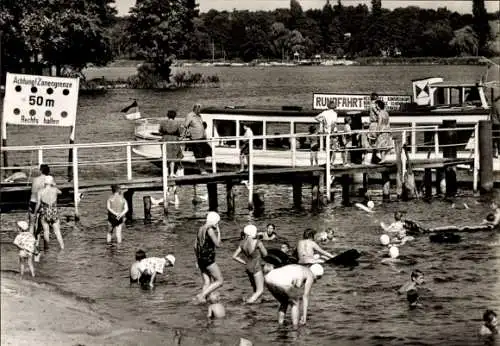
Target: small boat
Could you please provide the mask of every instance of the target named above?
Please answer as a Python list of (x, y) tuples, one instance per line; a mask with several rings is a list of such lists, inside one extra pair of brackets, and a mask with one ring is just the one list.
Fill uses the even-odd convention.
[[(310, 166), (310, 151), (305, 137), (291, 140), (285, 136), (307, 135), (309, 126), (318, 124), (313, 118), (327, 105), (329, 100), (337, 101), (338, 122), (341, 131), (344, 116), (357, 114), (363, 124), (369, 121), (370, 94), (318, 94), (314, 93), (313, 98), (313, 110), (294, 106), (272, 107), (250, 107), (244, 106), (208, 107), (201, 110), (202, 119), (207, 123), (207, 132), (211, 137), (218, 138), (211, 143), (217, 164), (238, 165), (241, 141), (230, 137), (240, 137), (243, 133), (242, 124), (249, 124), (255, 136), (267, 136), (254, 140), (254, 165), (260, 167)], [(483, 85), (475, 82), (465, 83), (444, 82), (442, 78), (428, 78), (413, 81), (414, 95), (379, 95), (385, 101), (390, 114), (391, 127), (407, 127), (412, 129), (424, 125), (441, 125), (444, 120), (456, 120), (459, 126), (473, 127), (478, 121), (488, 119), (490, 110), (485, 95)], [(145, 118), (136, 121), (135, 138), (141, 141), (160, 141), (159, 126), (163, 118)], [(161, 145), (134, 145), (135, 154), (152, 160), (161, 159)], [(458, 158), (471, 158), (471, 152), (465, 150), (465, 145), (473, 131), (457, 131), (460, 142), (465, 144), (458, 148)], [(326, 163), (325, 142), (321, 141), (317, 159), (320, 165)], [(430, 149), (420, 149), (412, 151), (416, 158), (426, 158)], [(185, 152), (184, 161), (195, 162), (191, 152)], [(500, 162), (494, 162), (494, 170), (500, 170)], [(341, 163), (341, 155), (337, 154), (336, 163)], [(389, 155), (387, 160), (393, 160), (396, 155)], [(436, 158), (443, 157), (441, 152)]]

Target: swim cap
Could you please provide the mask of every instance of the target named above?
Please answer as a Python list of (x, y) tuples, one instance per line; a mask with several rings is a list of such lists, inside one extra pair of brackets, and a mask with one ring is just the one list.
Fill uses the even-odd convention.
[(165, 257), (172, 265), (173, 267), (174, 265), (176, 260), (174, 256), (171, 254), (169, 254), (166, 256)]
[(380, 240), (381, 244), (385, 246), (390, 244), (390, 239), (388, 235), (386, 234), (384, 234), (380, 236)]
[(374, 202), (370, 200), (370, 201), (367, 202), (367, 207), (371, 209), (374, 208)]
[(206, 223), (208, 225), (215, 225), (220, 221), (220, 217), (218, 214), (218, 213), (212, 211), (207, 214)]
[(28, 230), (29, 226), (27, 222), (25, 221), (19, 221), (18, 220), (17, 225), (21, 230), (26, 231)]
[(251, 238), (255, 238), (257, 235), (257, 230), (256, 226), (252, 225), (248, 225), (246, 226), (245, 226), (243, 231), (245, 235), (249, 236)]
[(317, 237), (316, 235), (318, 241), (324, 242), (328, 240), (328, 236), (327, 232), (323, 231), (319, 233), (318, 232)]
[(397, 246), (391, 246), (389, 250), (390, 257), (393, 259), (397, 259), (395, 258), (399, 257), (399, 250)]
[(324, 273), (324, 269), (323, 268), (320, 264), (313, 264), (310, 268), (311, 271), (316, 278), (317, 278), (321, 277)]

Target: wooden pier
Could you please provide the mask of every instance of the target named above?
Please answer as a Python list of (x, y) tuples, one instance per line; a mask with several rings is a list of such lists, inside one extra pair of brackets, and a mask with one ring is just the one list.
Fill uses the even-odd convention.
[[(363, 175), (363, 190), (368, 190), (366, 174), (382, 173), (384, 199), (389, 198), (391, 174), (396, 181), (395, 188), (399, 198), (402, 194), (402, 178), (406, 169), (405, 160), (400, 153), (407, 134), (402, 130), (402, 135), (395, 137), (396, 160), (379, 164), (368, 164), (352, 163), (348, 166), (342, 165), (333, 165), (330, 161), (330, 136), (324, 136), (327, 159), (326, 165), (266, 168), (255, 168), (252, 164), (252, 137), (250, 141), (250, 164), (247, 172), (217, 172), (217, 161), (212, 157), (212, 173), (203, 175), (195, 174), (173, 177), (168, 176), (166, 155), (162, 159), (162, 176), (140, 178), (132, 177), (131, 147), (135, 142), (105, 144), (103, 147), (126, 147), (127, 159), (124, 163), (128, 166), (126, 178), (120, 179), (96, 179), (79, 178), (78, 150), (84, 148), (100, 147), (98, 144), (74, 144), (54, 146), (12, 147), (2, 148), (2, 151), (38, 150), (40, 159), (45, 156), (40, 151), (54, 149), (71, 149), (73, 153), (71, 165), (72, 171), (71, 182), (57, 184), (64, 197), (73, 196), (73, 205), (75, 209), (75, 216), (78, 217), (79, 193), (84, 192), (109, 191), (111, 184), (119, 184), (126, 190), (124, 196), (128, 201), (130, 210), (127, 219), (133, 219), (133, 194), (137, 191), (163, 191), (163, 199), (167, 201), (168, 186), (175, 186), (207, 184), (209, 210), (218, 211), (219, 206), (218, 185), (222, 184), (226, 186), (227, 213), (231, 214), (235, 212), (234, 189), (236, 185), (245, 183), (248, 189), (248, 209), (254, 209), (254, 186), (263, 184), (284, 185), (293, 185), (293, 205), (297, 208), (301, 207), (303, 186), (311, 187), (311, 207), (315, 209), (333, 200), (332, 186), (339, 181), (342, 186), (342, 203), (350, 205), (349, 198), (354, 175)], [(456, 192), (456, 166), (461, 165), (469, 165), (473, 171), (473, 190), (479, 192), (479, 175), (481, 175), (481, 189), (489, 192), (493, 179), (491, 164), (492, 158), (485, 158), (480, 155), (479, 144), (489, 142), (481, 137), (481, 141), (476, 141), (474, 155), (469, 158), (459, 158), (451, 151), (445, 158), (412, 159), (412, 170), (424, 172), (425, 195), (429, 198), (432, 194), (432, 185), (439, 186), (439, 181), (432, 182), (432, 170), (435, 170), (435, 180), (443, 178), (447, 180), (447, 191)], [(1, 197), (0, 206), (4, 211), (21, 207), (26, 211), (30, 193), (30, 183), (1, 183), (0, 188)], [(491, 123), (475, 126), (476, 138), (480, 138), (480, 132), (487, 133), (489, 129), (491, 143)], [(150, 215), (151, 201), (144, 197), (146, 219)], [(479, 171), (480, 161), (489, 172)], [(168, 212), (169, 202), (163, 203), (165, 212)], [(453, 126), (442, 131), (454, 131)], [(164, 150), (167, 143), (163, 143)]]

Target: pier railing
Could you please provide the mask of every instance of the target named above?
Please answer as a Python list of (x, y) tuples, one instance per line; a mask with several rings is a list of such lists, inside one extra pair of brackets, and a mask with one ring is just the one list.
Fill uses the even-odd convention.
[[(2, 153), (16, 153), (8, 156), (17, 160), (17, 166), (1, 167), (2, 172), (17, 169), (28, 170), (30, 174), (38, 168), (40, 164), (46, 163), (54, 170), (68, 169), (67, 178), (73, 183), (76, 213), (78, 206), (79, 179), (87, 181), (104, 176), (119, 179), (125, 174), (127, 180), (151, 177), (152, 162), (158, 163), (161, 159), (161, 167), (163, 183), (163, 196), (166, 201), (169, 182), (167, 148), (169, 144), (191, 145), (202, 142), (208, 142), (212, 148), (212, 155), (207, 161), (211, 166), (213, 173), (217, 173), (218, 165), (224, 162), (217, 152), (217, 144), (223, 141), (249, 141), (248, 172), (249, 203), (252, 203), (255, 159), (259, 152), (272, 151), (268, 148), (262, 151), (254, 147), (254, 142), (260, 140), (287, 139), (289, 143), (289, 161), (283, 165), (294, 167), (298, 165), (297, 159), (299, 152), (303, 159), (308, 148), (299, 145), (301, 139), (309, 140), (313, 138), (319, 139), (321, 146), (320, 152), (323, 158), (319, 164), (325, 166), (327, 198), (331, 196), (331, 168), (336, 163), (331, 161), (333, 152), (346, 152), (367, 151), (367, 148), (354, 147), (332, 148), (332, 142), (345, 135), (362, 137), (375, 131), (363, 130), (355, 130), (348, 132), (336, 132), (332, 134), (319, 133), (315, 134), (302, 133), (243, 137), (245, 136), (215, 137), (210, 139), (182, 141), (132, 141), (47, 145), (19, 146), (9, 146), (1, 148)], [(474, 192), (477, 188), (479, 166), (478, 125), (473, 127), (445, 128), (430, 126), (392, 128), (380, 132), (390, 133), (395, 142), (408, 146), (410, 154), (414, 155), (423, 150), (428, 157), (441, 155), (441, 151), (451, 147), (455, 149), (466, 147), (474, 161), (473, 173), (474, 177)], [(440, 143), (440, 133), (450, 133), (450, 131), (456, 132), (463, 131), (473, 132), (476, 140), (471, 143)], [(161, 148), (160, 154), (143, 157), (134, 154), (133, 149), (138, 147), (145, 148)], [(393, 151), (396, 146), (392, 145), (384, 148), (377, 148), (378, 151)], [(195, 162), (194, 158), (188, 156), (185, 161)], [(70, 161), (66, 160), (68, 149), (70, 153)], [(405, 155), (402, 155), (403, 167), (405, 167)], [(60, 175), (53, 173), (60, 182)], [(424, 140), (418, 140), (423, 136)]]

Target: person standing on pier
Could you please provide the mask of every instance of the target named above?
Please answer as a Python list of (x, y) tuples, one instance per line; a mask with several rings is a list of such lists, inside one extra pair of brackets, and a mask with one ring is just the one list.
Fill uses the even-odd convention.
[(378, 118), (377, 136), (376, 143), (376, 147), (381, 156), (381, 160), (380, 163), (384, 163), (387, 153), (392, 149), (393, 145), (392, 137), (390, 131), (390, 124), (389, 113), (385, 109), (385, 104), (382, 100), (377, 100), (376, 103)]
[[(202, 140), (206, 139), (205, 128), (204, 130), (203, 121), (200, 114), (201, 108), (201, 104), (197, 104), (193, 107), (193, 111), (189, 113), (186, 117), (184, 125), (185, 130), (182, 138), (193, 140)], [(195, 158), (201, 174), (207, 174), (205, 167), (205, 160), (207, 156), (212, 156), (211, 151), (212, 149), (208, 143), (204, 142), (198, 142), (187, 145), (192, 151)]]
[[(315, 120), (321, 124), (322, 133), (329, 135), (337, 131), (336, 124), (338, 118), (338, 114), (335, 110), (337, 107), (335, 101), (330, 101), (328, 104), (328, 109), (323, 111), (315, 117)], [(336, 136), (330, 136), (331, 141), (330, 141), (332, 149), (331, 159), (332, 165), (335, 160), (335, 152), (338, 148), (338, 145)]]
[(31, 193), (29, 205), (29, 230), (38, 238), (39, 233), (41, 230), (39, 226), (38, 217), (37, 213), (35, 211), (37, 203), (38, 193), (40, 190), (44, 188), (45, 184), (46, 177), (50, 174), (50, 167), (46, 164), (40, 164), (40, 176), (34, 177), (31, 186)]
[(113, 231), (115, 232), (117, 243), (120, 244), (122, 240), (122, 227), (125, 221), (125, 216), (129, 209), (128, 204), (122, 194), (121, 188), (117, 185), (111, 185), (112, 194), (107, 201), (108, 221), (110, 225), (108, 229), (107, 238), (107, 244), (111, 243)]
[(57, 198), (61, 191), (57, 188), (53, 177), (48, 174), (45, 178), (44, 188), (39, 191), (37, 197), (37, 202), (35, 210), (35, 214), (40, 213), (39, 215), (44, 234), (45, 247), (48, 247), (50, 234), (51, 227), (59, 243), (61, 249), (64, 249), (64, 244), (60, 229), (60, 222), (57, 205)]
[(219, 226), (220, 216), (215, 212), (212, 211), (207, 214), (206, 222), (198, 231), (194, 246), (198, 267), (202, 275), (203, 283), (202, 292), (197, 295), (196, 297), (199, 302), (205, 302), (208, 295), (222, 286), (223, 282), (223, 277), (219, 267), (215, 261), (215, 248), (221, 246), (221, 239)]
[(249, 147), (250, 143), (249, 138), (253, 137), (253, 132), (248, 124), (243, 124), (244, 135), (243, 135), (246, 139), (242, 141), (242, 144), (240, 150), (240, 172), (244, 172), (245, 170), (245, 166), (246, 164), (248, 168), (250, 158), (249, 157)]
[[(159, 132), (162, 136), (162, 141), (170, 142), (174, 142), (179, 141), (182, 134), (183, 134), (182, 123), (176, 120), (176, 112), (170, 109), (167, 113), (167, 120), (161, 122)], [(170, 167), (169, 177), (173, 177), (176, 176), (175, 171), (176, 162), (179, 170), (182, 168), (181, 160), (182, 160), (184, 156), (181, 147), (180, 143), (167, 143), (166, 148), (167, 153), (166, 154)]]

